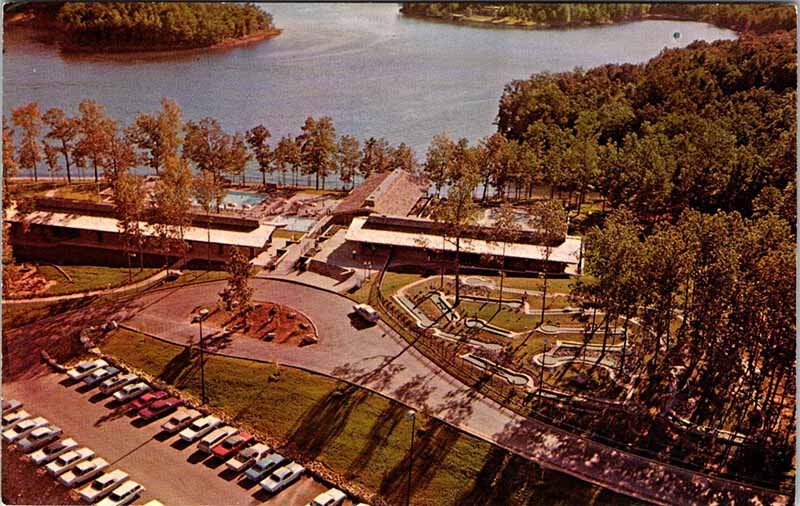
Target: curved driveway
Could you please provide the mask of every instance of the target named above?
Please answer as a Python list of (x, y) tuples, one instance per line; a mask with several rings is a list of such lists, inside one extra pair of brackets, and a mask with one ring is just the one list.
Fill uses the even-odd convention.
[[(352, 302), (342, 296), (312, 287), (275, 279), (252, 279), (255, 301), (272, 301), (296, 308), (310, 317), (316, 325), (320, 340), (318, 344), (301, 348), (236, 337), (217, 344), (216, 352), (227, 356), (278, 362), (319, 372), (355, 383), (429, 413), (470, 433), (522, 455), (548, 468), (555, 469), (618, 492), (652, 502), (667, 504), (719, 503), (788, 504), (790, 499), (771, 491), (755, 489), (737, 483), (711, 478), (619, 451), (512, 413), (449, 376), (446, 372), (422, 356), (382, 323), (368, 328), (356, 328), (348, 315), (351, 311)], [(190, 323), (192, 312), (202, 305), (214, 305), (225, 282), (215, 282), (153, 292), (138, 299), (134, 314), (123, 323), (127, 326), (177, 344), (197, 343), (198, 325)], [(204, 332), (214, 347), (215, 336), (221, 329), (204, 324)]]

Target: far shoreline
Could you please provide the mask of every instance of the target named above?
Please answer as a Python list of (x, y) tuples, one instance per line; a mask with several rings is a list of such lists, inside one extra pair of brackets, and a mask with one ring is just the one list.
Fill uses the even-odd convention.
[(101, 47), (97, 44), (73, 42), (65, 38), (56, 42), (61, 52), (71, 55), (98, 55), (102, 54), (113, 55), (123, 55), (138, 54), (150, 56), (179, 55), (208, 51), (228, 49), (254, 44), (276, 37), (282, 33), (282, 29), (273, 28), (257, 32), (241, 38), (227, 39), (211, 45), (192, 47), (151, 46), (131, 44), (111, 44), (105, 47)]

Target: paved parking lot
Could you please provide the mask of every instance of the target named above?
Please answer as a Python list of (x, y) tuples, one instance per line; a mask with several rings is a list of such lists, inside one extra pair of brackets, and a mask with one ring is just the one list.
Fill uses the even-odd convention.
[(185, 448), (177, 434), (165, 439), (159, 435), (164, 418), (140, 427), (133, 417), (107, 407), (109, 399), (98, 394), (96, 389), (87, 390), (80, 384), (67, 385), (63, 383), (65, 376), (48, 372), (23, 380), (3, 385), (3, 399), (15, 398), (25, 403), (25, 409), (36, 416), (44, 416), (53, 423), (63, 428), (65, 437), (73, 437), (81, 446), (87, 446), (109, 462), (112, 469), (122, 469), (147, 489), (136, 503), (143, 503), (155, 498), (167, 505), (246, 505), (261, 504), (303, 506), (327, 487), (307, 476), (274, 497), (265, 496), (259, 486), (238, 476), (232, 477), (223, 463), (195, 451), (195, 444)]

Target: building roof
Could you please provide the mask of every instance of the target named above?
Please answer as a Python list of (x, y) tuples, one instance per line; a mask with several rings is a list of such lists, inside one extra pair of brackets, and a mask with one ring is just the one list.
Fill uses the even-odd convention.
[[(434, 234), (406, 231), (399, 231), (365, 228), (367, 217), (356, 217), (352, 221), (346, 234), (346, 240), (357, 242), (414, 248), (422, 248), (440, 251), (456, 251), (455, 240)], [(532, 260), (545, 260), (545, 247), (540, 245), (516, 243), (507, 244), (504, 251), (503, 244), (476, 239), (462, 238), (460, 244), (462, 252), (483, 255), (505, 256), (511, 258), (516, 258)], [(548, 260), (552, 262), (557, 262), (574, 265), (578, 264), (580, 255), (581, 239), (574, 236), (567, 236), (565, 241), (559, 245), (552, 248)]]
[[(120, 233), (117, 219), (109, 217), (80, 215), (61, 212), (41, 211), (35, 211), (26, 215), (20, 219), (15, 208), (7, 210), (6, 219), (10, 221), (22, 222), (26, 224), (37, 224), (81, 230), (115, 233)], [(270, 239), (275, 227), (271, 225), (261, 224), (256, 228), (248, 231), (210, 229), (210, 243), (246, 247), (263, 248)], [(208, 232), (205, 227), (190, 226), (184, 229), (184, 240), (199, 242), (209, 242)], [(158, 235), (152, 225), (140, 222), (144, 235), (149, 237)]]
[(402, 169), (395, 169), (395, 171), (372, 174), (357, 187), (333, 209), (333, 215), (352, 214), (369, 214), (374, 213), (404, 216), (409, 213), (420, 198), (426, 193), (427, 184)]

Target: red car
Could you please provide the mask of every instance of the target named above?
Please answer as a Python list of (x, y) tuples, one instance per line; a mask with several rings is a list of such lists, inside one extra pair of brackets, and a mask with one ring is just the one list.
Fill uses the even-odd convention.
[(137, 411), (149, 406), (149, 405), (158, 400), (163, 399), (169, 396), (169, 392), (158, 390), (160, 391), (149, 392), (144, 394), (135, 400), (130, 404), (130, 408)]
[(169, 412), (182, 405), (183, 405), (183, 401), (174, 397), (169, 397), (169, 398), (157, 400), (148, 406), (142, 409), (138, 413), (139, 417), (144, 420), (151, 420)]
[(254, 441), (254, 436), (245, 432), (240, 432), (227, 438), (221, 443), (212, 448), (212, 454), (221, 459), (226, 459), (234, 455)]

